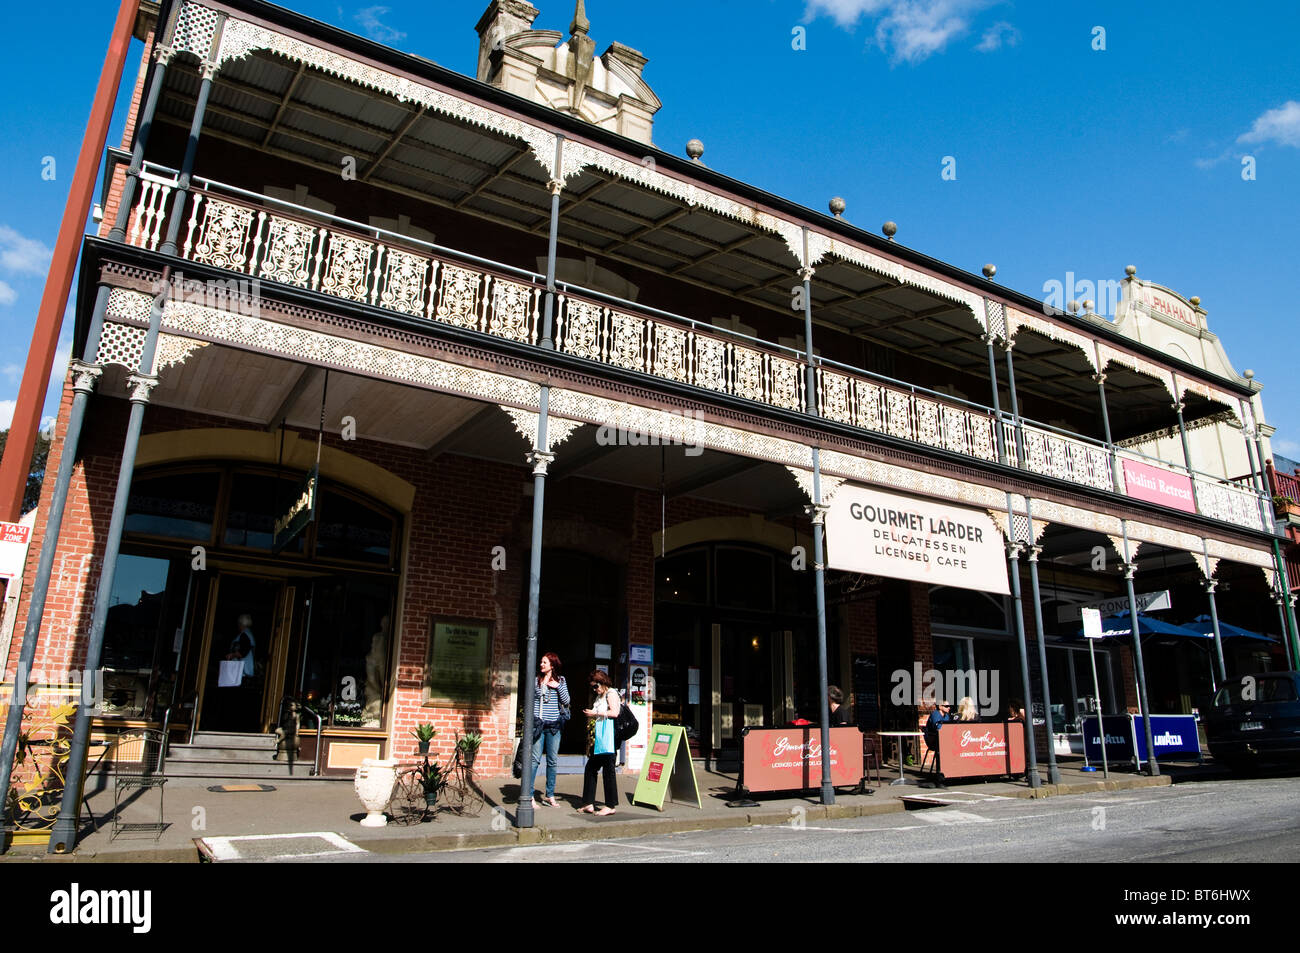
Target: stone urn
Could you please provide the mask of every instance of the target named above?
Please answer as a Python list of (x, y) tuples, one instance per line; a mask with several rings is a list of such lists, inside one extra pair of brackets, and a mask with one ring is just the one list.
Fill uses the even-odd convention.
[(389, 804), (396, 777), (396, 761), (365, 758), (358, 768), (354, 780), (354, 791), (369, 814), (360, 822), (363, 827), (383, 827), (388, 823), (384, 812)]

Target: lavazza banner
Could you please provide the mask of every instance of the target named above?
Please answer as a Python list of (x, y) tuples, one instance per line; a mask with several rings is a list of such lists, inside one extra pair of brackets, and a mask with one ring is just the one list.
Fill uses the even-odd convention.
[(827, 517), (827, 561), (832, 569), (910, 580), (1009, 595), (1004, 537), (986, 512), (938, 504), (846, 484), (830, 499)]

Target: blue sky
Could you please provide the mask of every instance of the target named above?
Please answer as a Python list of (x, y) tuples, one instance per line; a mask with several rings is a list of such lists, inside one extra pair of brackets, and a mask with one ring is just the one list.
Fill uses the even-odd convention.
[[(677, 154), (692, 136), (706, 143), (705, 162), (723, 172), (822, 211), (833, 194), (847, 199), (847, 219), (872, 230), (892, 218), (900, 242), (972, 271), (995, 261), (1001, 283), (1041, 298), (1048, 281), (1119, 279), (1130, 262), (1146, 278), (1200, 298), (1236, 369), (1256, 370), (1278, 453), (1300, 456), (1300, 382), (1293, 370), (1297, 224), (1300, 214), (1300, 62), (1292, 47), (1300, 29), (1300, 5), (1262, 2), (1238, 17), (1219, 4), (1162, 2), (1136, 4), (960, 0), (658, 0), (653, 6), (624, 0), (587, 0), (597, 52), (616, 39), (647, 54), (646, 78), (665, 103), (655, 122), (655, 144)], [(0, 185), (0, 424), (7, 424), (116, 3), (73, 2), (62, 6), (56, 58), (44, 42), (13, 44), (0, 66), (10, 96), (0, 103), (0, 158), (7, 172)], [(293, 0), (303, 13), (472, 74), (478, 47), (473, 28), (487, 0), (386, 0), (382, 5)], [(10, 37), (43, 37), (52, 27), (41, 8), (25, 5), (7, 11)], [(572, 0), (534, 0), (543, 9), (535, 27), (568, 31)], [(121, 91), (112, 140), (117, 142), (139, 55), (136, 48)], [(955, 159), (956, 179), (940, 176), (947, 156)], [(1253, 157), (1255, 178), (1242, 177), (1244, 156)], [(47, 155), (54, 158), (55, 178), (43, 179)]]

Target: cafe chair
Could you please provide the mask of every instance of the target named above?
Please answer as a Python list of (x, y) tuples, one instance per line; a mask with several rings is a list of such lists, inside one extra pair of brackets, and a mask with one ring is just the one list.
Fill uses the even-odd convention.
[(881, 786), (880, 770), (881, 766), (881, 745), (879, 739), (873, 735), (863, 732), (863, 776), (860, 781), (858, 788), (860, 792), (867, 790), (866, 786), (869, 781), (873, 770), (875, 775), (875, 783), (877, 787)]
[[(114, 791), (114, 807), (111, 840), (123, 832), (147, 832), (155, 834), (156, 841), (167, 826), (164, 817), (164, 791), (167, 780), (160, 767), (164, 736), (159, 730), (146, 729), (118, 735), (110, 752), (106, 753)], [(125, 807), (147, 795), (155, 791), (157, 795), (157, 821), (125, 822), (122, 818)]]

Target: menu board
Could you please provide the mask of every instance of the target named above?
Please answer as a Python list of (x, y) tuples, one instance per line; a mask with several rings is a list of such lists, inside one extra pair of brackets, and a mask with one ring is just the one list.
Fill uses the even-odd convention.
[(854, 655), (852, 661), (852, 690), (854, 702), (855, 724), (864, 731), (880, 731), (879, 691), (878, 684), (878, 667), (876, 658), (866, 655)]
[(650, 805), (662, 811), (665, 798), (671, 793), (672, 800), (693, 802), (697, 808), (701, 807), (698, 788), (684, 728), (680, 726), (656, 723), (650, 727), (647, 740), (648, 746), (632, 802)]

